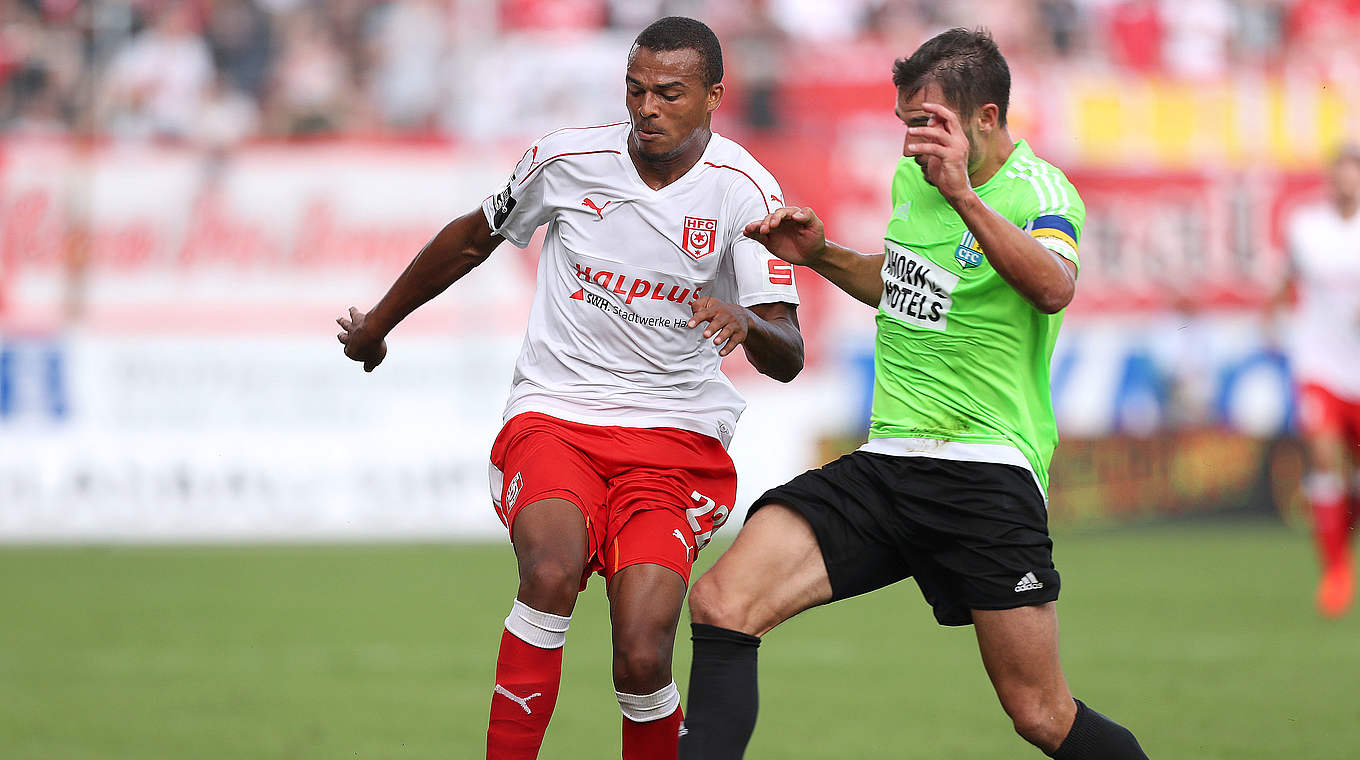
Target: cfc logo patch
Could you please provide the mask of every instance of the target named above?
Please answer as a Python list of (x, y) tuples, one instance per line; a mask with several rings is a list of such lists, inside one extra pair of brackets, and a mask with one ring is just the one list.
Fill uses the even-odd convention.
[(712, 253), (715, 249), (715, 243), (717, 220), (711, 219), (685, 217), (682, 246), (686, 253), (696, 260)]
[(972, 232), (968, 231), (964, 233), (963, 237), (956, 251), (955, 257), (960, 266), (965, 269), (977, 267), (982, 263), (983, 257), (982, 249)]

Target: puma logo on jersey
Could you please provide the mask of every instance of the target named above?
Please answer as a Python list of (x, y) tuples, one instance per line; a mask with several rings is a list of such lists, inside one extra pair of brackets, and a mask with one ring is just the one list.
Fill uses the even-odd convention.
[(603, 210), (614, 201), (610, 200), (605, 202), (604, 206), (597, 206), (593, 200), (587, 197), (583, 200), (582, 205), (587, 207), (594, 211), (601, 220), (603, 217)]
[(691, 546), (685, 539), (682, 533), (679, 529), (673, 530), (673, 534), (681, 543), (685, 547), (687, 560), (690, 559)]
[(517, 704), (524, 710), (526, 714), (532, 714), (532, 711), (528, 704), (531, 699), (542, 696), (542, 693), (534, 693), (523, 698), (518, 697), (500, 684), (496, 684), (493, 693), (503, 695)]

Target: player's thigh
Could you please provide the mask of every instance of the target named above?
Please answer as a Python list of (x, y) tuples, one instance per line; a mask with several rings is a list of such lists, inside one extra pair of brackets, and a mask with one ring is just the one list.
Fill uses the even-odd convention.
[(1051, 603), (1000, 610), (972, 610), (973, 621), (980, 652), (988, 674), (998, 689), (1053, 689), (1065, 685), (1060, 665), (1058, 647), (1059, 636), (1056, 603)]
[(782, 503), (768, 503), (751, 515), (731, 546), (694, 585), (690, 602), (693, 622), (719, 626), (755, 635), (763, 635), (780, 623), (807, 609), (829, 602), (834, 594), (817, 538), (808, 520), (797, 511)]
[(1075, 716), (1075, 706), (1060, 666), (1058, 620), (1055, 602), (1001, 610), (973, 610), (972, 615), (982, 661), (1002, 705), (1020, 729), (1023, 725), (1041, 732), (1046, 722), (1058, 724), (1050, 727), (1059, 737), (1065, 734)]
[(498, 436), (491, 451), (491, 489), (496, 511), (509, 530), (520, 570), (520, 600), (539, 610), (569, 615), (576, 591), (580, 589), (599, 552), (600, 531), (594, 528), (603, 506), (605, 487), (604, 479), (570, 439), (570, 432), (549, 416), (528, 414), (511, 418)]
[(790, 617), (810, 607), (872, 591), (911, 576), (911, 567), (885, 525), (899, 509), (895, 458), (856, 451), (771, 489), (758, 499), (733, 545), (694, 586), (689, 600), (694, 621), (761, 635)]
[(1300, 389), (1300, 427), (1305, 441), (1310, 467), (1316, 471), (1337, 472), (1343, 468), (1346, 457), (1350, 417), (1352, 412), (1349, 405), (1322, 386), (1314, 384), (1305, 384)]
[(513, 523), (512, 542), (516, 557), (519, 575), (518, 599), (535, 610), (569, 616), (574, 608), (576, 596), (583, 582), (590, 552), (589, 534), (586, 521), (578, 505), (562, 499), (550, 498), (532, 502), (518, 510)]

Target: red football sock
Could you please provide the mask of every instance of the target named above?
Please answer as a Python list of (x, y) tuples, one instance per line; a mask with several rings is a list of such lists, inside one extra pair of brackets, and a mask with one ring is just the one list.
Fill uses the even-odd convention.
[(673, 682), (655, 693), (647, 695), (634, 695), (615, 692), (624, 715), (622, 730), (622, 760), (677, 760), (679, 732), (683, 719), (678, 690)]
[(570, 618), (537, 611), (516, 600), (501, 639), (487, 735), (487, 760), (534, 760), (537, 756), (557, 699), (562, 667), (562, 648)]
[(1338, 476), (1327, 474), (1313, 474), (1306, 487), (1314, 524), (1314, 536), (1324, 570), (1335, 567), (1343, 562), (1348, 554), (1349, 522), (1346, 496)]

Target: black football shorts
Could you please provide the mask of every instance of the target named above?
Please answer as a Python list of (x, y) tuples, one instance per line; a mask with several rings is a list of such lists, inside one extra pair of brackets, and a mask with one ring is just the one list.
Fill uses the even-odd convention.
[(1053, 564), (1045, 501), (1030, 471), (1014, 465), (958, 461), (916, 456), (896, 456), (856, 451), (766, 492), (752, 506), (750, 514), (773, 502), (787, 505), (807, 518), (817, 538), (836, 601), (865, 593), (913, 576), (941, 625), (971, 625), (973, 609), (998, 610), (1046, 603), (1057, 599), (1061, 580)]

